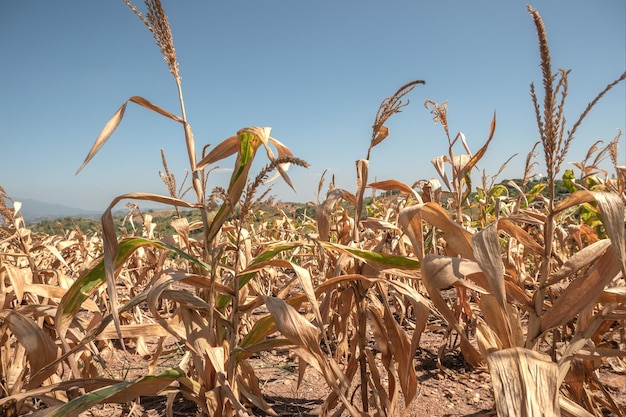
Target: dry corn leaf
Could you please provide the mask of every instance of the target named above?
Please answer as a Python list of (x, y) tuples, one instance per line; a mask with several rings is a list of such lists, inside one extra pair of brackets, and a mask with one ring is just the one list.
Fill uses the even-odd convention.
[(372, 148), (382, 142), (389, 134), (389, 129), (385, 126), (383, 125), (378, 128), (374, 134), (374, 138), (372, 140), (370, 144), (370, 148)]
[(225, 372), (226, 356), (225, 349), (222, 347), (216, 347), (204, 344), (207, 356), (216, 372), (217, 377), (220, 384), (220, 394), (229, 399), (236, 410), (238, 416), (246, 417), (250, 417), (245, 407), (240, 402), (226, 378)]
[(559, 213), (568, 208), (590, 202), (595, 200), (602, 214), (603, 224), (615, 250), (616, 255), (621, 264), (622, 271), (626, 276), (626, 240), (624, 232), (624, 204), (619, 195), (613, 193), (599, 192), (593, 192), (585, 190), (579, 190), (569, 196), (559, 203), (554, 209), (554, 213)]
[(55, 372), (57, 368), (50, 368), (45, 372), (37, 373), (49, 364), (57, 359), (59, 349), (47, 333), (32, 320), (15, 311), (1, 311), (0, 315), (21, 346), (25, 349), (29, 365), (29, 379), (26, 387), (36, 388)]
[[(391, 395), (387, 392), (387, 388), (383, 385), (384, 381), (378, 369), (378, 364), (375, 357), (370, 350), (366, 350), (365, 352), (370, 373), (370, 378), (375, 387), (378, 399), (380, 402), (383, 410), (377, 410), (379, 411), (378, 415), (385, 415), (384, 410), (392, 411), (396, 409), (397, 390), (395, 389), (395, 384), (389, 384), (389, 391), (391, 391)], [(378, 402), (375, 403), (378, 407)]]
[(407, 298), (413, 307), (413, 311), (415, 323), (415, 327), (413, 331), (411, 348), (410, 351), (415, 352), (419, 346), (421, 336), (426, 327), (429, 316), (433, 309), (431, 302), (420, 294), (415, 288), (399, 280), (381, 280), (381, 282), (389, 283), (394, 289)]
[(413, 245), (420, 261), (424, 256), (423, 229), (422, 220), (425, 221), (438, 229), (442, 232), (449, 248), (454, 252), (467, 259), (474, 259), (472, 244), (472, 234), (455, 223), (450, 220), (448, 212), (437, 203), (429, 202), (428, 203), (412, 205), (401, 210), (399, 214), (399, 223), (403, 226)]
[(444, 317), (448, 324), (454, 327), (460, 336), (462, 352), (465, 358), (474, 366), (479, 366), (483, 361), (481, 355), (471, 344), (460, 327), (459, 323), (454, 314), (441, 295), (439, 290), (450, 286), (458, 282), (467, 275), (482, 272), (476, 262), (471, 261), (459, 258), (447, 257), (436, 255), (427, 255), (422, 264), (422, 278), (424, 283), (433, 303)]
[(501, 250), (497, 227), (497, 222), (493, 222), (479, 232), (474, 235), (472, 241), (475, 259), (481, 269), (486, 275), (488, 279), (489, 289), (502, 309), (505, 309), (506, 299), (506, 292), (504, 282), (504, 269), (501, 258)]
[(89, 162), (102, 147), (113, 133), (120, 123), (123, 118), (128, 102), (133, 102), (143, 107), (156, 112), (175, 121), (183, 123), (184, 121), (180, 117), (175, 115), (143, 98), (138, 96), (134, 96), (125, 101), (109, 120), (96, 139), (83, 163), (77, 171), (77, 175)]
[(595, 303), (606, 286), (621, 273), (621, 265), (612, 246), (609, 246), (604, 253), (592, 267), (588, 273), (573, 280), (554, 303), (541, 317), (541, 331), (544, 332), (557, 326), (564, 324), (574, 318), (577, 314)]
[(421, 197), (419, 195), (415, 190), (406, 184), (396, 180), (391, 180), (375, 182), (368, 184), (367, 187), (378, 190), (389, 191), (387, 192), (395, 191), (399, 191), (412, 196), (416, 199), (418, 203), (422, 203)]
[(399, 380), (406, 407), (410, 404), (414, 398), (417, 392), (417, 378), (413, 364), (413, 359), (415, 355), (415, 351), (410, 350), (413, 346), (407, 333), (402, 328), (395, 319), (389, 307), (389, 303), (383, 303), (384, 309), (383, 321), (386, 327), (387, 332), (389, 347), (395, 361), (393, 367), (397, 366)]
[(566, 416), (579, 417), (595, 417), (597, 416), (587, 411), (579, 405), (574, 402), (566, 397), (560, 394), (559, 399), (559, 406), (564, 412)]
[[(60, 263), (66, 267), (66, 268), (71, 269), (64, 258), (63, 257), (59, 249), (56, 247), (52, 245), (45, 245), (46, 249), (51, 252)], [(59, 244), (60, 247), (61, 245), (61, 249), (65, 249), (68, 247), (62, 247), (66, 245)]]
[(544, 248), (533, 239), (528, 232), (520, 227), (513, 223), (513, 216), (508, 218), (501, 218), (497, 221), (498, 229), (505, 232), (527, 248), (540, 255), (544, 253)]
[(321, 204), (317, 205), (315, 215), (316, 213), (316, 219), (318, 235), (318, 239), (322, 241), (329, 241), (330, 237), (331, 223), (331, 215), (337, 203), (342, 199), (346, 200), (353, 199), (356, 203), (356, 198), (357, 197), (342, 189), (336, 188), (328, 193), (327, 197)]
[(317, 350), (312, 346), (318, 346), (318, 334), (319, 330), (315, 326), (305, 319), (295, 310), (286, 304), (283, 300), (273, 297), (264, 296), (266, 306), (270, 312), (274, 317), (277, 329), (281, 334), (289, 339), (295, 344), (300, 346), (304, 346), (313, 351)]
[(490, 325), (486, 324), (484, 320), (479, 317), (477, 320), (476, 333), (476, 338), (479, 349), (483, 357), (487, 357), (491, 353), (495, 351), (502, 350), (502, 344), (500, 339)]
[[(290, 163), (281, 163), (276, 166), (277, 171), (273, 177), (265, 181), (266, 184), (271, 182), (275, 180), (280, 175), (286, 183), (296, 192), (297, 192), (291, 180), (287, 174), (287, 172), (290, 166)], [(273, 144), (277, 148), (278, 154), (278, 158), (293, 157), (293, 153), (283, 144), (279, 141), (272, 137), (268, 137), (268, 142)], [(268, 144), (264, 143), (268, 157), (272, 162), (276, 159), (273, 154)]]
[(221, 142), (215, 147), (203, 158), (197, 163), (196, 168), (198, 170), (204, 169), (207, 166), (237, 153), (239, 149), (239, 139), (237, 135), (228, 138)]
[[(455, 155), (452, 157), (453, 177), (454, 179), (458, 179), (465, 178), (468, 174), (469, 169), (468, 168), (468, 164), (471, 159), (471, 156), (467, 154), (460, 155)], [(446, 156), (445, 161), (450, 161)]]
[(569, 208), (593, 201), (594, 200), (593, 193), (587, 190), (578, 190), (566, 197), (557, 204), (554, 209), (554, 214), (558, 214), (563, 211)]
[(237, 386), (241, 394), (266, 415), (273, 416), (278, 416), (278, 415), (263, 398), (263, 394), (260, 388), (260, 382), (257, 378), (251, 365), (244, 361), (239, 362), (239, 372), (237, 376), (238, 383)]
[(597, 300), (598, 303), (613, 304), (626, 303), (626, 286), (619, 286), (617, 287), (607, 288), (603, 290), (603, 291)]
[[(360, 159), (355, 162), (356, 166), (357, 182), (356, 202), (355, 219), (350, 231), (352, 240), (358, 241), (358, 228), (361, 228), (360, 224), (363, 208), (363, 198), (368, 178), (369, 166), (369, 160), (365, 159)], [(349, 234), (346, 239), (339, 239), (340, 242), (345, 243), (350, 239)], [(344, 217), (347, 217), (347, 212), (344, 211)]]
[(2, 263), (0, 270), (0, 279), (4, 281), (5, 277), (8, 278), (16, 298), (16, 301), (21, 305), (24, 296), (26, 281), (24, 276), (25, 270), (23, 270), (10, 263)]
[(181, 272), (171, 272), (171, 275), (174, 280), (182, 282), (193, 286), (197, 288), (202, 288), (211, 289), (217, 293), (224, 294), (230, 296), (234, 296), (235, 294), (232, 288), (226, 285), (215, 282), (211, 282), (211, 279), (207, 276)]
[[(42, 297), (49, 298), (56, 301), (60, 301), (63, 297), (66, 294), (67, 290), (63, 288), (57, 286), (41, 284), (29, 284), (24, 287), (24, 292), (30, 293)], [(99, 306), (92, 299), (87, 299), (83, 301), (82, 307), (89, 311), (95, 312), (99, 312), (100, 310)]]
[(623, 275), (626, 277), (626, 236), (624, 226), (624, 219), (625, 207), (623, 202), (619, 195), (613, 193), (599, 192), (593, 192), (593, 196), (599, 207), (602, 213), (602, 222), (611, 241), (615, 251), (617, 258), (620, 262)]
[(195, 311), (209, 311), (210, 307), (208, 303), (192, 293), (185, 291), (172, 290), (168, 287), (175, 281), (170, 276), (164, 275), (157, 280), (151, 287), (148, 292), (147, 301), (148, 306), (155, 320), (171, 334), (180, 339), (186, 339), (186, 334), (178, 331), (178, 327), (174, 327), (170, 325), (171, 321), (167, 320), (159, 311), (159, 307), (162, 299), (168, 299), (174, 301), (183, 309)]
[(297, 277), (312, 309), (314, 313), (319, 326), (323, 326), (323, 321), (316, 298), (315, 291), (309, 271), (304, 268), (289, 261), (282, 259), (275, 258), (264, 262), (255, 263), (252, 268), (242, 271), (242, 274), (257, 272), (268, 267), (272, 267), (285, 268), (293, 270)]
[(294, 309), (282, 300), (274, 297), (270, 297), (264, 296), (266, 306), (274, 318), (277, 330), (295, 344), (305, 349), (315, 359), (326, 381), (337, 395), (342, 399), (343, 404), (351, 415), (356, 416), (367, 416), (355, 408), (345, 396), (341, 387), (345, 387), (349, 386), (349, 382), (334, 361), (327, 361), (327, 357), (322, 351), (319, 345), (318, 338), (319, 329), (305, 319)]
[[(501, 306), (500, 306), (495, 297), (489, 294), (482, 294), (479, 301), (480, 310), (484, 319), (488, 326), (491, 333), (487, 333), (483, 328), (483, 336), (485, 341), (490, 341), (485, 345), (490, 347), (493, 343), (493, 339), (497, 339), (496, 343), (497, 349), (504, 349), (515, 346), (510, 340), (508, 318), (502, 312)], [(485, 350), (488, 351), (488, 349), (481, 349), (481, 351), (484, 355)]]
[[(486, 275), (488, 283), (488, 288), (497, 303), (499, 307), (499, 311), (491, 310), (492, 316), (496, 316), (492, 322), (497, 323), (498, 335), (505, 348), (514, 347), (506, 307), (507, 300), (504, 276), (504, 268), (502, 264), (500, 244), (497, 227), (498, 223), (497, 221), (490, 224), (475, 235), (472, 240), (476, 261), (482, 270)], [(487, 296), (487, 300), (491, 299)]]
[(445, 162), (449, 160), (447, 157), (442, 155), (435, 158), (431, 161), (440, 177), (442, 179), (448, 190), (452, 190), (453, 188), (450, 183), (445, 169)]
[(541, 353), (523, 348), (516, 347), (490, 353), (487, 357), (488, 364), (494, 390), (494, 397), (498, 416), (507, 417), (560, 417), (557, 377), (557, 365), (551, 361), (550, 357)]
[[(382, 401), (395, 408), (399, 392), (399, 388), (396, 383), (399, 369), (395, 367), (393, 347), (393, 336), (389, 334), (389, 329), (386, 325), (384, 319), (384, 309), (381, 305), (380, 310), (371, 305), (368, 310), (371, 323), (371, 331), (373, 335), (380, 353), (380, 364), (376, 363), (375, 358), (370, 361), (370, 354), (369, 350), (365, 350), (368, 361), (370, 375), (369, 379), (373, 381), (375, 386), (382, 386), (382, 382), (379, 368), (381, 364), (387, 374), (388, 389), (383, 388), (380, 392)], [(394, 409), (387, 409), (387, 414), (393, 414)]]
[[(123, 325), (120, 327), (122, 334), (122, 338), (149, 337), (166, 337), (172, 335), (161, 324), (155, 323), (143, 323), (141, 324), (133, 324)], [(107, 326), (103, 331), (99, 332), (96, 338), (98, 340), (105, 340), (120, 339), (114, 326)], [(184, 334), (184, 329), (176, 322), (168, 321), (168, 325), (173, 328), (176, 329), (178, 334)]]
[[(494, 114), (490, 126), (490, 131), (489, 136), (487, 140), (483, 146), (471, 158), (465, 165), (464, 170), (470, 171), (479, 161), (483, 157), (487, 150), (490, 143), (493, 138), (495, 132), (496, 126), (496, 114), (494, 110)], [(463, 137), (463, 142), (467, 150), (467, 146), (465, 142)]]
[(369, 217), (361, 221), (363, 227), (368, 229), (375, 230), (392, 230), (399, 233), (400, 229), (394, 224), (377, 218)]
[(571, 256), (564, 263), (546, 282), (546, 286), (552, 285), (566, 278), (575, 274), (583, 268), (595, 262), (607, 249), (611, 245), (611, 241), (608, 239), (602, 239), (582, 249)]

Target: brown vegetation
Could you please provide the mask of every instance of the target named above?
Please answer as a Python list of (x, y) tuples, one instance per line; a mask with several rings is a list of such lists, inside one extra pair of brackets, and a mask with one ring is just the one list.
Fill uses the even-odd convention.
[[(117, 196), (102, 215), (102, 233), (84, 233), (78, 228), (54, 235), (35, 233), (25, 225), (16, 202), (0, 187), (0, 326), (0, 412), (4, 415), (68, 416), (92, 411), (105, 404), (127, 404), (131, 414), (141, 398), (163, 396), (163, 413), (171, 416), (183, 397), (187, 412), (214, 416), (279, 415), (284, 399), (268, 391), (265, 363), (290, 369), (295, 405), (306, 384), (313, 384), (317, 397), (308, 396), (307, 412), (323, 415), (386, 416), (418, 413), (417, 397), (423, 399), (427, 368), (454, 382), (465, 368), (473, 370), (471, 388), (491, 382), (495, 411), (502, 416), (574, 415), (579, 416), (626, 415), (624, 392), (615, 389), (626, 373), (626, 248), (624, 228), (626, 168), (617, 164), (617, 138), (604, 147), (597, 143), (579, 166), (581, 177), (562, 176), (572, 195), (558, 201), (554, 190), (561, 164), (579, 124), (601, 96), (626, 77), (624, 73), (595, 98), (568, 132), (562, 108), (567, 95), (567, 70), (553, 74), (545, 29), (539, 13), (528, 7), (539, 34), (544, 99), (530, 86), (548, 175), (545, 183), (529, 188), (536, 148), (531, 149), (517, 195), (508, 197), (497, 184), (472, 188), (471, 175), (486, 152), (497, 128), (495, 114), (487, 141), (473, 154), (462, 133), (450, 135), (446, 104), (425, 102), (443, 128), (450, 153), (431, 160), (440, 178), (419, 181), (410, 186), (392, 179), (368, 184), (369, 152), (390, 135), (385, 122), (407, 104), (401, 100), (423, 81), (408, 82), (379, 106), (366, 159), (357, 161), (357, 183), (354, 192), (320, 182), (315, 217), (292, 218), (283, 210), (272, 216), (262, 216), (272, 202), (267, 190), (258, 195), (272, 171), (293, 187), (287, 172), (290, 165), (307, 166), (264, 127), (243, 128), (197, 159), (194, 138), (186, 116), (172, 35), (160, 1), (150, 0), (146, 16), (126, 2), (152, 32), (177, 84), (181, 107), (180, 117), (136, 95), (123, 104), (101, 131), (80, 169), (94, 157), (122, 120), (129, 101), (182, 124), (189, 159), (194, 203), (183, 200), (184, 189), (168, 169), (164, 152), (162, 178), (170, 195), (133, 193)], [(151, 215), (119, 234), (111, 210), (125, 199), (159, 202), (199, 213), (194, 221), (179, 213), (171, 223), (175, 235), (157, 236)], [(229, 188), (209, 191), (208, 172), (213, 164), (232, 155), (236, 160)], [(595, 154), (610, 154), (615, 176), (610, 178), (592, 162)], [(253, 178), (249, 172), (258, 149), (264, 148), (270, 163)], [(364, 193), (368, 188), (386, 192), (365, 204)], [(484, 407), (479, 395), (474, 405), (478, 411)]]

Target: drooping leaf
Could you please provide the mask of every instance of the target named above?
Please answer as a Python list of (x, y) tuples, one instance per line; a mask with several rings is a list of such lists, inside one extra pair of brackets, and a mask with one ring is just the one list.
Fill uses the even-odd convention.
[(447, 257), (436, 255), (427, 255), (422, 262), (422, 275), (423, 281), (433, 303), (449, 324), (455, 328), (461, 338), (462, 353), (468, 361), (475, 366), (480, 365), (484, 361), (480, 354), (471, 344), (460, 327), (458, 320), (441, 295), (440, 290), (456, 284), (466, 276), (477, 273), (482, 272), (477, 263), (470, 260), (453, 257)]
[(42, 382), (53, 374), (57, 370), (54, 368), (49, 368), (46, 373), (41, 373), (34, 378), (32, 377), (48, 364), (56, 360), (59, 350), (57, 346), (47, 333), (36, 323), (32, 320), (15, 311), (5, 311), (0, 312), (0, 317), (2, 317), (15, 337), (17, 341), (25, 350), (29, 365), (29, 380), (27, 387), (35, 388), (39, 386)]
[(506, 306), (506, 290), (504, 278), (504, 268), (502, 264), (501, 253), (497, 228), (497, 222), (493, 222), (479, 232), (475, 234), (472, 240), (473, 244), (476, 261), (487, 277), (489, 289), (496, 301), (499, 308), (499, 322), (503, 323), (505, 327), (504, 331), (498, 335), (503, 343), (505, 348), (513, 347), (514, 343), (509, 324)]
[(376, 252), (363, 250), (343, 245), (327, 242), (320, 242), (321, 245), (327, 249), (344, 253), (348, 253), (357, 258), (364, 261), (373, 263), (381, 266), (395, 268), (414, 270), (420, 269), (420, 262), (412, 258), (390, 254)]
[(415, 190), (406, 184), (396, 180), (391, 179), (393, 180), (389, 180), (374, 182), (367, 185), (369, 188), (391, 192), (396, 190), (412, 196), (420, 203), (422, 202), (420, 197)]
[(177, 379), (185, 376), (184, 372), (179, 369), (170, 369), (154, 376), (146, 376), (141, 378), (136, 381), (124, 381), (89, 392), (76, 398), (61, 406), (42, 410), (32, 415), (39, 417), (61, 417), (78, 415), (95, 405), (108, 402), (116, 403), (129, 401), (144, 395), (156, 395)]
[(448, 247), (457, 254), (467, 259), (474, 259), (472, 244), (472, 234), (455, 223), (451, 221), (449, 213), (438, 204), (431, 202), (413, 205), (401, 210), (399, 216), (399, 223), (403, 226), (413, 245), (419, 260), (424, 257), (423, 226), (422, 222), (424, 221), (442, 231)]
[[(61, 300), (57, 309), (57, 314), (55, 320), (55, 326), (60, 337), (64, 337), (71, 321), (78, 310), (87, 298), (91, 297), (98, 288), (107, 281), (103, 259), (92, 268), (79, 277), (67, 291)], [(134, 251), (143, 246), (147, 245), (163, 249), (169, 250), (186, 259), (208, 270), (210, 267), (201, 261), (191, 256), (179, 249), (166, 243), (137, 237), (124, 239), (119, 243), (115, 262), (113, 266), (113, 270), (119, 269), (127, 259), (131, 256)]]
[(609, 246), (602, 256), (597, 261), (587, 274), (579, 276), (570, 283), (566, 289), (553, 304), (541, 317), (541, 331), (543, 332), (566, 323), (575, 317), (579, 313), (593, 304), (601, 294), (604, 289), (612, 280), (616, 278), (621, 271), (621, 266), (613, 247)]
[(133, 102), (141, 106), (171, 119), (175, 121), (183, 123), (183, 119), (139, 96), (133, 96), (123, 103), (106, 124), (96, 139), (83, 163), (77, 171), (77, 175), (89, 162), (102, 147), (114, 132), (119, 125), (123, 118), (128, 102)]

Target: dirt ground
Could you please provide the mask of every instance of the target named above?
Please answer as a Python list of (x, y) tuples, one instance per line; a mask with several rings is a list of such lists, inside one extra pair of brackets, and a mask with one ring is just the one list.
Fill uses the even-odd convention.
[[(437, 353), (444, 340), (443, 321), (433, 316), (421, 338), (420, 345), (413, 361), (418, 381), (418, 392), (404, 415), (426, 417), (483, 417), (496, 415), (490, 376), (486, 368), (473, 368), (467, 363), (458, 349), (453, 349), (443, 356), (441, 364), (445, 371), (437, 367)], [(258, 377), (264, 398), (279, 416), (313, 417), (330, 391), (323, 377), (311, 368), (307, 369), (302, 384), (298, 387), (297, 359), (287, 350), (274, 350), (256, 355), (248, 360)], [(92, 407), (89, 411), (82, 413), (79, 417), (119, 417), (123, 416), (146, 417), (166, 416), (166, 396), (142, 397), (139, 404), (103, 404)], [(115, 354), (103, 352), (103, 358), (110, 367), (110, 377), (131, 380), (144, 376), (147, 371), (143, 368), (145, 360), (116, 349)], [(610, 392), (619, 404), (626, 408), (626, 371), (605, 362), (600, 370), (598, 379), (605, 389)], [(174, 416), (201, 416), (195, 404), (179, 395), (173, 403)], [(181, 354), (173, 343), (170, 354), (163, 355), (159, 370), (177, 366)], [(354, 403), (361, 408), (357, 381), (353, 381)], [(400, 397), (397, 416), (402, 415), (404, 400)], [(260, 410), (253, 408), (252, 413), (258, 416), (266, 415)], [(341, 417), (350, 417), (345, 411)], [(370, 415), (376, 411), (372, 405)], [(605, 413), (603, 417), (612, 416)]]
[[(439, 334), (432, 332), (425, 332), (422, 338), (422, 342), (415, 359), (415, 367), (419, 383), (417, 396), (409, 406), (408, 416), (438, 417), (449, 416), (486, 416), (495, 415), (493, 399), (491, 391), (489, 374), (486, 370), (474, 369), (467, 365), (460, 353), (447, 355), (441, 363), (451, 372), (442, 372), (436, 365), (437, 352), (441, 339)], [(282, 416), (301, 416), (306, 417), (315, 415), (315, 409), (321, 405), (328, 391), (322, 377), (312, 370), (308, 370), (303, 384), (297, 389), (297, 368), (280, 366), (285, 361), (279, 356), (269, 353), (260, 357), (257, 374), (263, 382), (263, 392), (275, 411)], [(350, 415), (344, 412), (343, 416)]]
[[(442, 364), (448, 371), (442, 372), (436, 365), (437, 353), (442, 341), (441, 331), (426, 331), (422, 337), (421, 346), (416, 355), (414, 363), (419, 382), (418, 393), (405, 415), (425, 417), (483, 417), (496, 416), (490, 377), (486, 369), (475, 369), (467, 364), (458, 349), (445, 355)], [(322, 376), (310, 368), (306, 372), (303, 383), (297, 388), (297, 361), (286, 351), (274, 351), (262, 353), (250, 359), (261, 384), (262, 391), (266, 400), (279, 416), (311, 417), (317, 415), (316, 411), (322, 403), (329, 391)], [(165, 416), (166, 400), (165, 396), (144, 397), (139, 404), (104, 404), (93, 407), (88, 411), (81, 414), (80, 417), (119, 417), (124, 416), (147, 417), (156, 417)], [(615, 372), (608, 366), (603, 366), (599, 378), (605, 388), (611, 392), (619, 403), (626, 406), (626, 377), (625, 373)], [(174, 416), (201, 416), (194, 403), (179, 396), (175, 401), (173, 406)], [(258, 409), (253, 411), (254, 415), (260, 416), (265, 415)], [(142, 375), (142, 369), (136, 368), (137, 377)], [(162, 363), (168, 367), (176, 364)], [(125, 363), (124, 367), (134, 369)], [(132, 380), (132, 374), (126, 377)], [(398, 414), (402, 412), (401, 405)], [(344, 412), (343, 416), (350, 416)], [(612, 414), (603, 414), (607, 417)]]
[[(495, 415), (493, 399), (488, 371), (482, 369), (472, 369), (464, 360), (461, 354), (454, 352), (447, 355), (441, 363), (451, 372), (442, 372), (436, 365), (437, 351), (441, 342), (441, 335), (435, 332), (425, 332), (415, 359), (415, 367), (419, 382), (418, 394), (410, 405), (407, 415), (414, 416), (434, 417), (471, 416), (477, 417)], [(322, 403), (329, 391), (322, 376), (312, 369), (308, 368), (301, 386), (297, 388), (297, 361), (286, 351), (274, 351), (263, 353), (250, 359), (259, 380), (266, 400), (279, 416), (293, 416), (306, 417), (316, 415), (316, 410)], [(123, 416), (148, 417), (165, 416), (166, 397), (143, 397), (140, 404), (104, 404), (92, 407), (88, 412), (82, 413), (80, 417), (119, 417)], [(173, 408), (175, 416), (199, 416), (196, 406), (190, 401), (177, 397)], [(253, 410), (254, 414), (260, 416), (265, 415), (259, 410)]]
[[(418, 381), (418, 392), (404, 415), (424, 417), (484, 417), (496, 415), (490, 375), (486, 368), (474, 368), (467, 363), (457, 347), (444, 355), (441, 362), (443, 370), (437, 366), (437, 354), (444, 340), (443, 320), (432, 316), (427, 327), (420, 340), (420, 346), (414, 358), (414, 365)], [(323, 377), (309, 366), (300, 387), (297, 383), (298, 379), (297, 358), (286, 349), (259, 353), (248, 360), (254, 369), (266, 401), (279, 416), (311, 417), (318, 415), (317, 411), (330, 391)], [(142, 397), (139, 403), (125, 404), (100, 404), (83, 413), (78, 417), (155, 417), (166, 416), (166, 396)], [(109, 377), (132, 380), (145, 375), (145, 359), (125, 352), (118, 346), (112, 351), (107, 349), (102, 354), (105, 363), (110, 366)], [(599, 381), (613, 396), (619, 404), (626, 408), (626, 373), (605, 363), (599, 371)], [(172, 408), (174, 416), (202, 416), (193, 402), (177, 395)], [(171, 353), (162, 355), (158, 368), (165, 369), (177, 366), (180, 356), (180, 351), (173, 342), (169, 347)], [(358, 381), (353, 381), (354, 403), (361, 409)], [(397, 416), (403, 415), (404, 401), (400, 393)], [(265, 415), (260, 409), (252, 409), (254, 416)], [(375, 408), (370, 405), (370, 415), (374, 415)], [(256, 313), (262, 315), (268, 313), (264, 309)], [(340, 417), (350, 417), (345, 411)], [(612, 416), (605, 413), (603, 417)]]

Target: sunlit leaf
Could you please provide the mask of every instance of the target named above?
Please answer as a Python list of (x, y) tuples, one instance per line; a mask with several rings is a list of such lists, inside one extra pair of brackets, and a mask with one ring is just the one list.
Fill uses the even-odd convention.
[(138, 96), (134, 96), (125, 101), (121, 106), (108, 121), (96, 139), (83, 163), (77, 171), (76, 174), (80, 172), (103, 146), (119, 125), (123, 118), (128, 102), (133, 102), (147, 109), (151, 110), (171, 119), (182, 123), (183, 119), (152, 103), (144, 98)]

